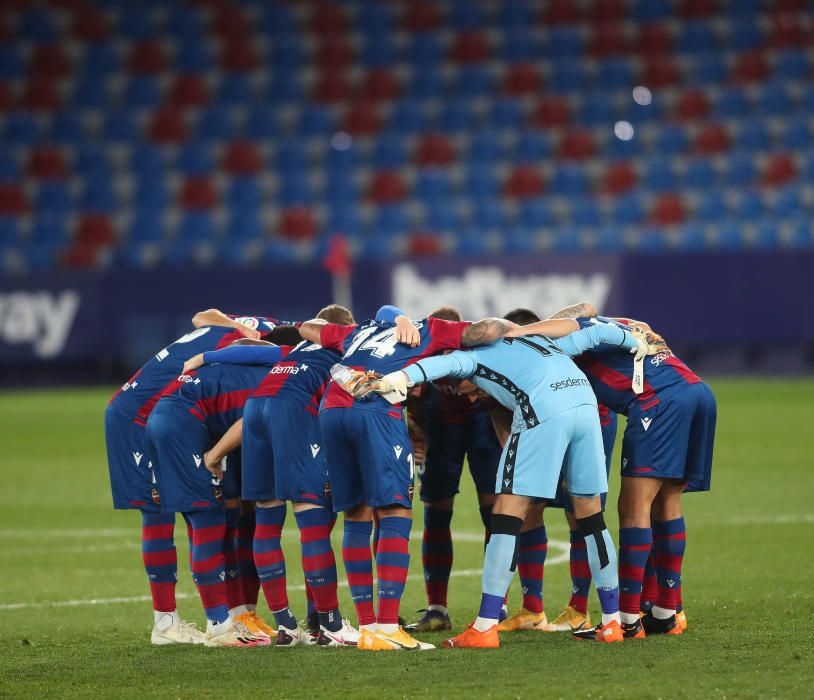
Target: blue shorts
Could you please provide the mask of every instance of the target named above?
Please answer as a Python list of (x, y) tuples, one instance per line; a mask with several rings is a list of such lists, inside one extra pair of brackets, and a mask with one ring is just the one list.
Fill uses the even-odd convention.
[(363, 503), (375, 507), (397, 505), (410, 508), (413, 497), (414, 464), (412, 446), (404, 419), (385, 413), (354, 408), (331, 408), (320, 413), (320, 421), (333, 498), (333, 510), (338, 513)]
[(303, 406), (274, 397), (254, 397), (246, 402), (243, 418), (243, 477), (242, 494), (244, 500), (284, 500), (317, 504), (330, 508), (330, 486), (320, 426), (318, 417), (308, 412)]
[(503, 450), (496, 485), (496, 492), (520, 495), (534, 498), (551, 499), (556, 498), (561, 472), (568, 485), (569, 494), (596, 495), (607, 492), (607, 476), (597, 407), (587, 404), (574, 407), (555, 415), (532, 428), (512, 433)]
[[(618, 416), (614, 413), (610, 413), (603, 421), (600, 417), (600, 425), (602, 433), (603, 449), (605, 460), (606, 475), (609, 477), (613, 451), (617, 432)], [(564, 508), (566, 512), (573, 513), (573, 503), (568, 493), (567, 485), (563, 480), (560, 485), (557, 498), (552, 502), (547, 504), (547, 507), (560, 507)], [(604, 513), (607, 497), (607, 493), (600, 494), (602, 510)]]
[(238, 448), (226, 456), (224, 464), (225, 468), (221, 482), (222, 495), (224, 501), (241, 498), (242, 468), (242, 450)]
[(418, 468), (421, 481), (420, 496), (422, 501), (429, 502), (450, 499), (458, 492), (465, 457), (477, 491), (493, 495), (497, 469), (500, 460), (501, 448), (489, 415), (484, 412), (475, 415), (468, 421), (461, 423), (436, 422), (427, 428), (427, 451), (425, 463)]
[(131, 418), (108, 406), (105, 415), (105, 436), (114, 509), (138, 509), (150, 512), (160, 512), (159, 498), (149, 460), (146, 456), (146, 437), (144, 427), (133, 422)]
[(223, 501), (223, 491), (220, 483), (204, 466), (203, 455), (214, 443), (205, 424), (188, 412), (184, 406), (167, 405), (160, 401), (153, 410), (147, 422), (147, 452), (152, 462), (160, 496), (162, 512), (189, 512), (209, 509), (220, 506)]
[(665, 479), (676, 479), (686, 483), (686, 491), (710, 491), (713, 448), (717, 414), (716, 399), (706, 383), (697, 383), (659, 394), (660, 403), (645, 410), (635, 409), (630, 412), (622, 443), (622, 477), (645, 477)]

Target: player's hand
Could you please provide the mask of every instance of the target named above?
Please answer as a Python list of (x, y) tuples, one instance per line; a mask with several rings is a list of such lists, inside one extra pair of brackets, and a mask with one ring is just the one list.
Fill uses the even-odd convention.
[(348, 393), (358, 399), (362, 399), (368, 395), (373, 389), (365, 388), (366, 382), (371, 374), (376, 374), (353, 369), (336, 363), (331, 369), (332, 380)]
[(392, 404), (403, 402), (407, 398), (408, 382), (407, 375), (400, 370), (383, 376), (372, 372), (367, 373), (367, 379), (358, 385), (353, 393), (358, 398), (365, 396), (372, 392), (378, 393), (389, 402)]
[(413, 324), (411, 320), (405, 316), (401, 315), (396, 318), (396, 335), (398, 342), (413, 348), (418, 346), (421, 341), (420, 332)]
[(199, 353), (186, 361), (183, 366), (183, 370), (182, 373), (185, 374), (198, 368), (204, 365), (204, 358), (203, 353)]
[(261, 334), (258, 330), (250, 328), (242, 323), (236, 323), (235, 329), (245, 337), (252, 340), (258, 340), (261, 338)]
[(217, 478), (221, 480), (223, 476), (222, 463), (222, 459), (215, 459), (211, 452), (206, 452), (204, 455), (204, 464), (206, 469)]
[(649, 355), (655, 355), (664, 352), (671, 352), (663, 337), (651, 330), (638, 326), (634, 326), (630, 328), (630, 332), (638, 342), (643, 342), (647, 347), (644, 354)]

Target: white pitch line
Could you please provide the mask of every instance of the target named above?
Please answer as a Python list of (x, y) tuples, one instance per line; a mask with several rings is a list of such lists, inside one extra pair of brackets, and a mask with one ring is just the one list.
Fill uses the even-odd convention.
[[(0, 611), (9, 610), (17, 610), (33, 608), (58, 608), (150, 602), (152, 597), (145, 595), (138, 596), (82, 599), (59, 601), (31, 602), (0, 604)], [(549, 546), (561, 550), (558, 554), (546, 559), (546, 566), (558, 565), (569, 561), (569, 552), (570, 544), (564, 541), (550, 540)], [(470, 577), (482, 575), (482, 569), (465, 569), (451, 571), (451, 577)], [(180, 600), (196, 597), (191, 593), (178, 592), (175, 597)], [(292, 591), (305, 591), (305, 584), (295, 584), (287, 588)], [(407, 577), (408, 581), (424, 580), (422, 574), (414, 574)], [(347, 580), (339, 580), (339, 586), (347, 586)], [(459, 533), (471, 536), (475, 533)], [(476, 541), (471, 539), (462, 541)], [(482, 536), (477, 541), (482, 541)]]

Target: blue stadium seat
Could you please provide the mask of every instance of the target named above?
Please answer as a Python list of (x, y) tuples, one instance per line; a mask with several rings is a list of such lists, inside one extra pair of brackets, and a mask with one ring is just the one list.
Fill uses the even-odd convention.
[(154, 34), (156, 29), (149, 8), (135, 4), (127, 4), (119, 7), (119, 15), (116, 30), (117, 35), (121, 36), (134, 41), (150, 39)]
[(814, 151), (810, 150), (801, 154), (800, 180), (809, 183), (814, 183)]
[(142, 177), (147, 178), (162, 177), (167, 166), (167, 160), (162, 150), (154, 145), (146, 143), (136, 143), (133, 147), (130, 153), (129, 166), (137, 178)]
[(362, 259), (375, 260), (392, 260), (399, 250), (400, 244), (400, 238), (396, 236), (382, 236), (374, 235), (365, 239), (361, 252)]
[(5, 79), (15, 79), (25, 74), (25, 64), (21, 56), (18, 48), (11, 43), (0, 45), (0, 78)]
[(212, 69), (214, 65), (214, 59), (206, 41), (198, 38), (188, 38), (180, 42), (176, 47), (174, 63), (179, 72), (186, 74), (198, 74), (203, 73)]
[(506, 97), (497, 97), (492, 102), (488, 114), (488, 121), (493, 128), (500, 129), (515, 128), (520, 126), (524, 120), (524, 113), (521, 103), (517, 100)]
[(8, 114), (2, 134), (3, 140), (17, 145), (23, 145), (30, 146), (40, 140), (40, 128), (33, 114), (28, 112), (16, 111)]
[(712, 247), (725, 250), (735, 250), (743, 247), (743, 240), (742, 233), (744, 225), (742, 222), (728, 221), (724, 221), (717, 229), (713, 238)]
[(533, 23), (535, 18), (534, 9), (526, 0), (503, 0), (497, 7), (498, 17), (500, 24), (506, 28), (520, 28), (528, 26)]
[(785, 83), (781, 81), (774, 80), (764, 83), (761, 87), (757, 99), (757, 106), (761, 113), (771, 116), (785, 116), (795, 109), (794, 103)]
[(444, 55), (444, 50), (439, 37), (436, 33), (430, 32), (415, 33), (411, 36), (409, 45), (407, 51), (407, 56), (410, 62), (422, 66), (428, 66), (431, 68), (443, 59)]
[(77, 111), (60, 111), (53, 115), (47, 134), (47, 139), (52, 142), (62, 144), (75, 146), (83, 142), (86, 138), (83, 126)]
[(80, 76), (75, 83), (73, 91), (70, 100), (73, 106), (84, 109), (100, 109), (105, 108), (110, 104), (110, 99), (108, 82), (104, 80), (99, 80), (92, 76)]
[(341, 140), (331, 141), (332, 145), (327, 152), (326, 162), (329, 175), (332, 178), (341, 178), (346, 181), (352, 179), (353, 173), (353, 168), (358, 164), (359, 158), (358, 147), (354, 141), (345, 142)]
[(205, 24), (201, 15), (196, 8), (184, 5), (170, 3), (164, 25), (172, 37), (184, 45), (188, 44), (201, 43), (205, 33)]
[(645, 162), (640, 182), (649, 190), (655, 192), (663, 192), (673, 190), (677, 187), (677, 177), (672, 163), (669, 159), (659, 156), (649, 158)]
[(275, 167), (284, 172), (294, 169), (299, 170), (304, 170), (307, 166), (307, 156), (305, 148), (299, 141), (287, 140), (283, 140), (278, 143), (276, 152), (274, 156), (274, 161)]
[(752, 106), (746, 93), (742, 88), (734, 86), (730, 86), (721, 90), (715, 102), (713, 110), (716, 115), (728, 118), (743, 118), (749, 115), (752, 110)]
[(687, 162), (683, 178), (684, 186), (690, 189), (706, 191), (716, 183), (717, 175), (709, 158), (694, 158)]
[(40, 182), (34, 197), (34, 208), (38, 214), (49, 214), (62, 217), (67, 216), (71, 211), (73, 207), (73, 202), (70, 190), (66, 182), (58, 179), (48, 179)]
[(551, 156), (551, 147), (547, 136), (543, 131), (535, 130), (525, 130), (517, 133), (514, 145), (511, 152), (511, 158), (514, 163), (537, 163)]
[(132, 242), (144, 243), (149, 241), (154, 242), (162, 242), (166, 240), (166, 226), (160, 213), (154, 212), (137, 212), (130, 222), (128, 229), (129, 240)]
[(277, 40), (297, 34), (297, 24), (292, 16), (290, 8), (276, 3), (273, 4), (261, 3), (260, 8), (261, 12), (258, 22), (258, 26), (261, 31)]
[(737, 130), (736, 136), (734, 141), (736, 146), (748, 151), (759, 151), (768, 150), (771, 146), (771, 137), (767, 126), (765, 120), (761, 119), (750, 119), (741, 122)]
[(788, 218), (804, 214), (809, 210), (802, 190), (799, 184), (790, 184), (778, 189), (776, 193), (776, 198), (773, 207), (775, 214), (780, 218)]
[(633, 237), (631, 247), (641, 252), (650, 253), (655, 253), (663, 251), (667, 246), (667, 241), (663, 231), (653, 228), (646, 227), (640, 231), (638, 235)]
[(306, 106), (300, 114), (299, 120), (296, 125), (296, 131), (299, 135), (304, 137), (323, 136), (331, 134), (336, 131), (336, 121), (333, 113), (327, 109), (319, 105), (312, 104)]
[(270, 53), (271, 57), (271, 61), (274, 69), (281, 71), (286, 70), (297, 70), (308, 60), (302, 43), (293, 36), (281, 37), (273, 42)]
[(726, 184), (734, 186), (741, 186), (751, 184), (755, 179), (757, 175), (753, 159), (750, 155), (742, 152), (735, 152), (724, 157), (723, 164), (722, 181)]
[[(569, 59), (557, 60), (556, 56), (552, 59), (550, 76), (547, 83), (555, 92), (573, 92), (583, 89), (588, 82), (585, 70), (581, 62), (573, 59)], [(616, 81), (622, 78), (617, 76)]]
[(123, 101), (126, 106), (131, 109), (154, 108), (158, 106), (162, 99), (160, 86), (157, 80), (151, 76), (133, 75), (129, 80), (124, 89), (123, 97)]
[(413, 98), (420, 99), (440, 98), (446, 95), (449, 88), (441, 71), (436, 69), (418, 69), (412, 71), (412, 77), (406, 87), (407, 94)]
[(754, 242), (755, 247), (762, 249), (772, 249), (778, 247), (780, 239), (777, 221), (771, 218), (767, 218), (758, 222), (754, 233), (755, 237)]
[(41, 7), (33, 7), (22, 12), (19, 16), (17, 27), (17, 34), (23, 39), (38, 43), (51, 42), (57, 39), (58, 32), (54, 22), (55, 17), (54, 14)]
[(765, 212), (764, 202), (759, 194), (754, 192), (745, 192), (741, 196), (734, 205), (732, 211), (732, 215), (744, 222), (753, 222), (762, 217)]
[(97, 144), (91, 143), (87, 143), (78, 148), (75, 153), (72, 171), (79, 175), (86, 180), (91, 179), (108, 181), (111, 176), (111, 171), (108, 159), (108, 150)]
[(733, 21), (730, 27), (730, 31), (725, 41), (725, 46), (738, 51), (745, 51), (758, 48), (764, 43), (764, 36), (759, 23), (757, 16), (744, 16)]
[(0, 182), (5, 182), (17, 180), (21, 175), (21, 171), (20, 164), (10, 148), (0, 148)]
[(474, 110), (474, 106), (470, 100), (461, 98), (453, 98), (445, 100), (438, 116), (437, 123), (440, 130), (444, 132), (458, 132), (468, 130), (472, 128), (476, 121)]
[(411, 228), (411, 221), (405, 206), (398, 204), (391, 204), (378, 207), (375, 211), (372, 224), (371, 231), (377, 238), (395, 236), (408, 233)]
[(475, 65), (471, 66), (464, 66), (460, 69), (456, 79), (451, 87), (455, 93), (462, 96), (477, 97), (481, 97), (491, 95), (495, 89), (495, 84), (493, 76), (489, 69), (485, 66), (481, 65)]
[(449, 198), (434, 200), (425, 208), (424, 227), (428, 230), (435, 232), (457, 231), (463, 225), (463, 216), (457, 203)]
[(566, 225), (555, 228), (552, 244), (553, 250), (557, 252), (573, 252), (582, 251), (583, 247), (579, 230), (576, 226), (570, 225)]
[(561, 57), (570, 56), (575, 57), (582, 53), (583, 49), (583, 40), (579, 28), (568, 25), (560, 25), (550, 29), (546, 41), (543, 42), (543, 50), (549, 57)]
[[(534, 230), (555, 225), (555, 218), (551, 211), (548, 201), (544, 198), (533, 198), (522, 201), (520, 205), (518, 220), (523, 227)], [(476, 217), (475, 222), (481, 223)]]
[(686, 129), (682, 126), (678, 124), (667, 124), (657, 133), (654, 144), (655, 152), (663, 154), (677, 154), (687, 150), (689, 145), (689, 140)]
[(134, 196), (134, 203), (138, 212), (151, 213), (156, 215), (163, 212), (170, 205), (170, 194), (162, 178), (158, 175), (145, 175), (137, 179)]
[(667, 0), (635, 0), (631, 9), (631, 17), (643, 22), (650, 22), (669, 18), (673, 12), (671, 5)]
[(207, 143), (195, 140), (190, 140), (183, 144), (178, 151), (175, 163), (175, 168), (182, 174), (186, 176), (199, 176), (211, 173), (214, 169), (214, 159), (212, 150)]
[(788, 242), (792, 247), (811, 248), (814, 244), (814, 226), (810, 217), (807, 216), (793, 220), (791, 227), (790, 236)]
[(102, 125), (102, 136), (105, 141), (116, 143), (129, 143), (137, 140), (139, 132), (136, 122), (134, 112), (128, 109), (123, 109), (115, 108), (105, 112)]
[(695, 54), (717, 50), (719, 44), (718, 37), (711, 22), (702, 19), (680, 22), (674, 48), (683, 53)]
[(557, 165), (551, 178), (548, 184), (548, 191), (552, 194), (569, 196), (582, 195), (587, 193), (590, 186), (589, 179), (583, 167), (574, 163), (567, 162), (563, 162)]
[(603, 216), (598, 202), (596, 198), (588, 196), (571, 198), (570, 203), (570, 222), (579, 227), (597, 227), (601, 225)]
[(362, 48), (361, 53), (361, 60), (364, 65), (371, 68), (378, 68), (390, 66), (395, 63), (398, 59), (397, 47), (387, 34), (367, 34), (365, 43)]
[(694, 83), (705, 86), (710, 84), (723, 82), (727, 79), (729, 72), (723, 53), (717, 52), (705, 52), (693, 56), (691, 69), (689, 75)]
[(615, 252), (621, 250), (624, 244), (624, 230), (619, 226), (610, 225), (601, 227), (598, 232), (595, 246), (596, 250), (603, 252)]
[(475, 200), (479, 200), (483, 198), (489, 198), (497, 196), (499, 193), (500, 186), (495, 174), (490, 170), (478, 167), (474, 167), (469, 170), (465, 179), (464, 188), (466, 193)]
[(467, 158), (470, 164), (479, 164), (484, 165), (491, 164), (499, 160), (502, 154), (502, 149), (499, 132), (495, 130), (486, 128), (472, 132), (467, 151)]
[(643, 206), (639, 198), (633, 194), (628, 194), (620, 197), (613, 202), (611, 213), (611, 218), (614, 223), (620, 225), (627, 225), (639, 223), (645, 218)]
[(473, 198), (473, 206), (472, 221), (484, 229), (491, 230), (500, 230), (507, 226), (511, 223), (511, 216), (503, 201), (487, 195), (488, 196)]
[(17, 246), (20, 242), (20, 225), (18, 219), (15, 217), (0, 216), (0, 247)]
[(66, 222), (66, 217), (51, 213), (41, 213), (36, 216), (32, 223), (31, 237), (34, 242), (54, 244), (63, 244), (67, 242), (69, 238), (68, 228)]
[(480, 256), (488, 252), (487, 238), (488, 232), (477, 228), (475, 229), (466, 229), (460, 234), (454, 237), (453, 242), (453, 253), (459, 256)]
[(222, 75), (221, 79), (216, 91), (216, 101), (222, 104), (233, 106), (246, 106), (251, 104), (254, 99), (254, 88), (248, 75), (232, 73), (227, 73)]
[(538, 58), (540, 54), (540, 47), (536, 34), (532, 32), (528, 26), (518, 26), (503, 32), (501, 52), (502, 57), (509, 63), (532, 61)]
[(810, 118), (808, 114), (802, 114), (789, 117), (782, 126), (783, 130), (780, 139), (780, 145), (785, 149), (792, 151), (798, 151), (803, 150), (809, 147), (811, 143), (812, 131)]
[(805, 51), (798, 49), (792, 49), (779, 52), (776, 55), (774, 75), (779, 79), (794, 80), (804, 80), (809, 74), (810, 68)]
[(448, 23), (455, 29), (459, 31), (473, 30), (484, 25), (486, 21), (486, 14), (483, 6), (477, 3), (473, 3), (468, 0), (454, 0), (448, 16)]
[[(609, 90), (622, 89), (629, 89), (635, 85), (635, 76), (632, 64), (628, 59), (615, 57), (608, 57), (599, 62), (597, 69), (597, 77), (596, 82), (599, 87)], [(573, 62), (565, 62), (564, 66), (573, 65)], [(606, 95), (606, 99), (610, 102), (611, 95)]]
[(231, 112), (228, 107), (221, 105), (212, 105), (200, 111), (194, 129), (194, 138), (203, 141), (224, 141), (232, 139), (236, 132)]
[(696, 251), (703, 250), (707, 245), (704, 227), (697, 223), (692, 222), (681, 225), (678, 229), (678, 244), (681, 249), (687, 251)]
[(585, 126), (592, 127), (596, 127), (601, 126), (606, 127), (614, 122), (614, 114), (613, 105), (607, 92), (594, 91), (589, 93), (583, 93), (583, 99), (576, 113), (576, 117), (575, 121)]
[(335, 233), (339, 232), (348, 234), (358, 232), (363, 228), (359, 214), (359, 209), (356, 203), (342, 202), (329, 208), (326, 224), (326, 231), (330, 233)]
[(701, 222), (715, 222), (723, 220), (728, 214), (728, 209), (725, 197), (720, 190), (713, 189), (703, 194), (695, 210), (695, 218)]
[(277, 199), (282, 206), (288, 206), (305, 203), (310, 203), (313, 199), (313, 194), (310, 182), (305, 172), (300, 170), (291, 170), (284, 173), (280, 180), (277, 195)]
[(177, 236), (181, 241), (190, 242), (213, 240), (216, 235), (216, 227), (212, 216), (209, 212), (199, 211), (188, 211), (183, 214), (180, 220), (178, 227)]
[(436, 202), (449, 197), (451, 190), (448, 172), (445, 169), (437, 167), (427, 167), (419, 170), (413, 190), (415, 195), (426, 202)]
[(412, 134), (424, 131), (428, 128), (429, 122), (427, 111), (423, 103), (417, 100), (411, 99), (405, 99), (396, 103), (390, 118), (390, 126), (393, 131)]
[(407, 151), (404, 136), (398, 131), (390, 131), (384, 133), (374, 142), (371, 157), (371, 165), (376, 169), (396, 169), (405, 165), (408, 159)]
[(262, 203), (263, 195), (259, 181), (251, 177), (234, 177), (229, 182), (226, 188), (225, 196), (225, 200), (229, 209), (235, 212), (248, 210), (255, 211), (259, 209)]
[(251, 139), (258, 140), (275, 139), (278, 135), (279, 131), (278, 114), (279, 110), (275, 109), (272, 105), (256, 105), (248, 112), (242, 128), (244, 135)]
[(86, 76), (91, 76), (97, 80), (101, 80), (120, 70), (122, 66), (119, 55), (111, 43), (105, 42), (89, 43), (85, 50), (82, 63), (82, 73)]
[(532, 231), (522, 226), (513, 226), (501, 237), (502, 251), (508, 254), (518, 255), (531, 253), (535, 251), (535, 236)]
[(252, 210), (237, 209), (232, 211), (228, 220), (226, 227), (226, 236), (228, 244), (262, 239), (265, 233), (258, 211)]
[(394, 24), (394, 12), (392, 7), (386, 4), (378, 3), (362, 3), (359, 8), (356, 20), (356, 26), (368, 37), (376, 35), (388, 36)]
[(99, 212), (110, 213), (115, 211), (117, 207), (117, 202), (115, 194), (108, 179), (104, 178), (87, 180), (81, 190), (80, 197), (80, 206), (83, 211), (90, 212)]
[(328, 206), (331, 207), (345, 203), (357, 203), (360, 199), (361, 195), (359, 186), (356, 179), (340, 172), (333, 176), (328, 178), (324, 189), (323, 198)]

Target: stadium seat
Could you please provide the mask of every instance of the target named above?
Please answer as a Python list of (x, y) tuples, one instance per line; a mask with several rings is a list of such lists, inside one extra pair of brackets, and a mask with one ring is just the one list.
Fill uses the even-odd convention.
[(612, 204), (610, 213), (610, 217), (613, 223), (619, 225), (628, 225), (640, 223), (644, 218), (644, 211), (640, 199), (634, 194), (626, 194), (616, 199)]
[(352, 104), (345, 116), (343, 129), (351, 134), (361, 136), (371, 135), (377, 133), (381, 128), (381, 120), (378, 109), (375, 103), (368, 101), (360, 101)]
[(379, 203), (385, 203), (398, 201), (404, 199), (407, 193), (406, 187), (397, 172), (390, 170), (381, 170), (373, 174), (368, 189), (367, 197), (373, 201)]
[(534, 197), (542, 193), (544, 186), (543, 178), (538, 168), (532, 165), (517, 165), (509, 174), (506, 180), (503, 191), (505, 196), (520, 199)]
[(697, 89), (690, 90), (681, 94), (675, 106), (675, 114), (678, 119), (683, 121), (701, 119), (705, 117), (709, 110), (709, 105), (705, 94), (702, 90)]
[(422, 166), (435, 165), (447, 165), (453, 161), (455, 156), (452, 146), (448, 138), (440, 134), (427, 134), (420, 139), (416, 147), (415, 157), (416, 163)]
[(530, 230), (537, 230), (541, 228), (553, 226), (555, 223), (555, 218), (551, 211), (549, 203), (545, 198), (539, 197), (524, 200), (521, 204), (519, 210), (518, 222), (524, 227)]
[(551, 178), (548, 184), (548, 190), (552, 195), (575, 196), (579, 196), (587, 193), (590, 186), (588, 177), (584, 169), (576, 163), (569, 162), (565, 162), (557, 165)]
[(764, 119), (749, 119), (741, 122), (734, 140), (734, 145), (744, 150), (757, 151), (769, 150), (772, 140), (768, 128)]
[(214, 157), (211, 149), (206, 143), (190, 140), (183, 144), (178, 151), (175, 162), (175, 167), (181, 175), (190, 176), (201, 176), (211, 173), (214, 169)]
[(687, 162), (683, 176), (683, 181), (686, 188), (694, 190), (705, 191), (714, 186), (717, 178), (717, 175), (713, 166), (709, 159), (703, 158), (693, 158)]
[(784, 153), (778, 153), (771, 155), (763, 169), (762, 184), (769, 186), (779, 186), (794, 180), (797, 175), (796, 167), (790, 154)]
[(182, 184), (179, 195), (179, 203), (184, 209), (191, 210), (206, 210), (211, 209), (217, 205), (218, 201), (218, 195), (214, 182), (205, 176), (196, 176), (194, 175), (187, 178)]
[(222, 167), (225, 171), (237, 175), (249, 175), (259, 172), (263, 166), (261, 155), (255, 143), (248, 141), (236, 141), (228, 145), (223, 156)]
[(742, 152), (736, 152), (726, 157), (723, 162), (722, 179), (723, 183), (733, 186), (744, 186), (753, 183), (756, 178), (756, 171), (753, 159), (750, 155)]
[(637, 181), (636, 173), (630, 162), (626, 161), (617, 161), (610, 164), (605, 171), (602, 181), (601, 190), (609, 194), (618, 195), (629, 190), (635, 186)]
[(729, 136), (726, 130), (721, 124), (713, 123), (708, 123), (700, 129), (696, 136), (694, 144), (694, 149), (701, 154), (710, 154), (722, 152), (729, 149)]
[(657, 197), (652, 206), (650, 213), (650, 219), (654, 224), (661, 225), (669, 225), (682, 223), (686, 216), (686, 210), (682, 199), (678, 194), (672, 193), (666, 193)]

